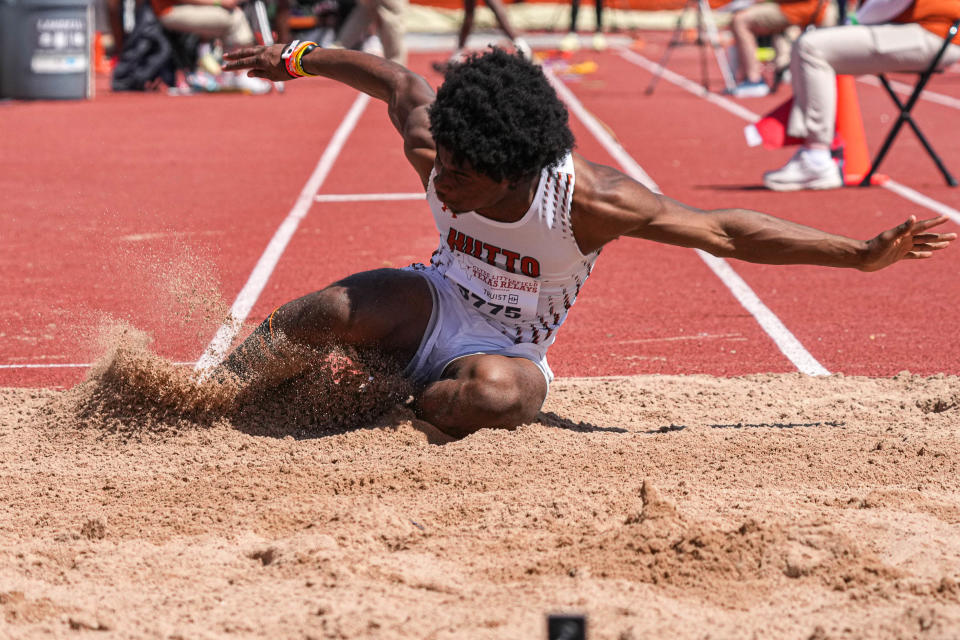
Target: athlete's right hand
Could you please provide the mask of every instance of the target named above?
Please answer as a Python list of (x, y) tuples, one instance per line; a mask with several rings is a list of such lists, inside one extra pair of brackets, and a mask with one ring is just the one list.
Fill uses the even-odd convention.
[(224, 54), (224, 60), (223, 71), (236, 71), (249, 70), (247, 75), (252, 77), (263, 78), (274, 82), (285, 81), (293, 79), (287, 71), (281, 55), (286, 45), (282, 44), (277, 44), (270, 46), (257, 46), (243, 48)]

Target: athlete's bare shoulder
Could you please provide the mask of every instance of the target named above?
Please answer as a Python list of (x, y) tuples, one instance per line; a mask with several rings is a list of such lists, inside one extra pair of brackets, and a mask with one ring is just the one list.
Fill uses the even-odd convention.
[(641, 219), (652, 214), (661, 207), (656, 194), (628, 176), (611, 167), (590, 161), (574, 152), (575, 186), (571, 212), (574, 235), (582, 252), (588, 253), (625, 234), (637, 225)]
[(405, 155), (420, 177), (425, 188), (434, 163), (436, 150), (429, 126), (429, 109), (435, 99), (435, 92), (423, 77), (410, 72), (401, 79), (393, 100), (389, 104), (389, 115), (394, 125), (402, 135)]

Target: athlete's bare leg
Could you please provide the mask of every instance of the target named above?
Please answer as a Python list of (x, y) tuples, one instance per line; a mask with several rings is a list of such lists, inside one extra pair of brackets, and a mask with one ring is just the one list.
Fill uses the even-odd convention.
[[(501, 28), (509, 38), (513, 41), (517, 40), (518, 34), (510, 22), (506, 9), (500, 0), (484, 0), (493, 13)], [(466, 45), (467, 39), (472, 31), (476, 7), (476, 0), (464, 0), (464, 18), (459, 32), (457, 50), (463, 50)]]
[(547, 394), (547, 383), (540, 369), (529, 359), (486, 354), (479, 354), (458, 359), (448, 366), (442, 379), (428, 385), (416, 398), (416, 409), (421, 417), (449, 435), (460, 438), (483, 428), (511, 428), (534, 420)]
[[(321, 349), (336, 344), (374, 350), (379, 356), (392, 359), (400, 368), (413, 359), (428, 325), (432, 309), (432, 297), (426, 280), (415, 272), (381, 269), (352, 275), (325, 288), (283, 305), (272, 314), (225, 360), (222, 367), (245, 379), (256, 379), (263, 371), (280, 372), (284, 377), (270, 381), (277, 383), (301, 373), (295, 367), (275, 367), (288, 345)], [(459, 359), (447, 367), (443, 379), (429, 384), (416, 395), (415, 402), (420, 417), (451, 436), (462, 437), (485, 427), (514, 427), (534, 419), (547, 393), (546, 381), (538, 367), (528, 359), (489, 355), (475, 355)]]
[[(427, 282), (417, 273), (392, 269), (380, 269), (352, 275), (325, 288), (285, 304), (268, 317), (224, 362), (223, 367), (245, 379), (251, 379), (273, 369), (274, 360), (285, 357), (283, 351), (288, 348), (307, 347), (313, 349), (323, 349), (333, 345), (343, 345), (375, 350), (380, 356), (392, 359), (402, 366), (413, 358), (428, 324), (432, 308), (432, 297)], [(289, 377), (299, 373), (292, 368), (282, 372)]]
[(505, 6), (500, 0), (485, 0), (488, 7), (494, 14), (497, 21), (504, 32), (512, 41), (516, 41), (518, 37), (517, 33), (510, 22)]
[(467, 39), (472, 31), (476, 7), (476, 0), (464, 0), (464, 15), (458, 37), (457, 51), (463, 50), (466, 44)]

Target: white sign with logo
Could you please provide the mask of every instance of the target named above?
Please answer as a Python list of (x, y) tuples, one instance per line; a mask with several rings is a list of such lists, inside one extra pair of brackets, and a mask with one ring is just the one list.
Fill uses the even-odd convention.
[(31, 71), (40, 74), (79, 73), (87, 72), (90, 64), (88, 30), (88, 18), (60, 18), (38, 17), (35, 22), (35, 46), (30, 62)]

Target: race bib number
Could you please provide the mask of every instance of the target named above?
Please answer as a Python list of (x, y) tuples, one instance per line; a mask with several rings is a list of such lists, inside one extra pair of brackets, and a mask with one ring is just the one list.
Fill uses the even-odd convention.
[(539, 296), (540, 282), (523, 274), (511, 273), (499, 269), (470, 255), (457, 253), (455, 257), (457, 264), (448, 270), (445, 275), (457, 285), (464, 299), (486, 315), (499, 319), (529, 320), (536, 319)]

